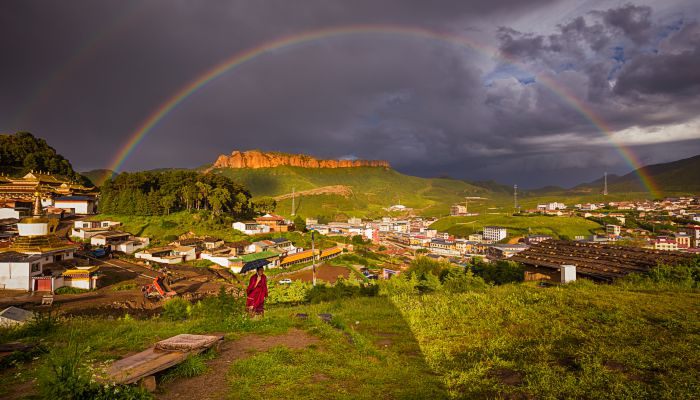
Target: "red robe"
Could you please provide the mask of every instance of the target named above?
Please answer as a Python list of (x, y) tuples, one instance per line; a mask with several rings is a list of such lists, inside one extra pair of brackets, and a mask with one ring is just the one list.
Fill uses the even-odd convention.
[(267, 279), (265, 275), (263, 274), (260, 280), (260, 283), (257, 283), (258, 274), (256, 274), (251, 277), (247, 290), (247, 296), (246, 307), (253, 307), (253, 310), (257, 313), (264, 312), (264, 299), (268, 296)]

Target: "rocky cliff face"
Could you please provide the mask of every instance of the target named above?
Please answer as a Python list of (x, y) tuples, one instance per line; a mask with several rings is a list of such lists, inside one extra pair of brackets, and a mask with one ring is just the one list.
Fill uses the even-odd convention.
[(380, 167), (389, 168), (389, 162), (381, 160), (322, 160), (309, 156), (305, 155), (278, 153), (268, 153), (255, 150), (251, 151), (234, 151), (229, 155), (220, 155), (211, 168), (269, 168), (281, 166), (288, 166), (308, 168), (333, 168), (370, 167)]

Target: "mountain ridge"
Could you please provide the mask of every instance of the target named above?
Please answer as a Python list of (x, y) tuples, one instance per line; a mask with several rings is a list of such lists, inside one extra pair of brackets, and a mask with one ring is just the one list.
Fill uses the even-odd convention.
[(257, 150), (243, 151), (235, 150), (229, 155), (223, 154), (219, 156), (212, 166), (206, 171), (218, 168), (250, 168), (254, 169), (263, 168), (271, 168), (283, 166), (310, 168), (343, 168), (366, 167), (377, 167), (390, 168), (388, 161), (382, 160), (344, 160), (318, 159), (309, 155), (299, 154), (293, 154), (277, 152), (265, 152)]

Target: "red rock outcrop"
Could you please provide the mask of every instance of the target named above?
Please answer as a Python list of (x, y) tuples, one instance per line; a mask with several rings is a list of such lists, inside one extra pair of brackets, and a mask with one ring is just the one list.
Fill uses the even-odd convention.
[(321, 160), (307, 155), (279, 153), (275, 152), (263, 152), (256, 150), (242, 152), (237, 150), (228, 155), (220, 155), (211, 168), (269, 168), (281, 166), (288, 166), (308, 168), (341, 168), (364, 167), (379, 167), (390, 168), (389, 162), (382, 160)]

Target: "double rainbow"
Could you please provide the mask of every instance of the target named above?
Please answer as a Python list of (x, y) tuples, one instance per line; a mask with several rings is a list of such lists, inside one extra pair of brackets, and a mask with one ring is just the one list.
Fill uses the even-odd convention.
[[(354, 25), (309, 31), (279, 38), (262, 44), (258, 46), (236, 54), (213, 67), (189, 82), (156, 108), (129, 136), (128, 140), (118, 152), (108, 168), (117, 172), (133, 150), (154, 127), (174, 109), (191, 95), (217, 78), (257, 58), (275, 50), (325, 39), (358, 35), (396, 35), (405, 37), (424, 38), (445, 42), (469, 48), (492, 57), (496, 57), (511, 65), (519, 65), (518, 61), (509, 56), (500, 54), (497, 50), (481, 45), (465, 37), (429, 30), (424, 28), (390, 25)], [(635, 170), (644, 188), (654, 197), (659, 197), (659, 191), (654, 183), (632, 151), (614, 140), (611, 128), (587, 105), (581, 101), (566, 88), (547, 76), (537, 76), (537, 81), (556, 95), (585, 118), (608, 138), (625, 161)]]

